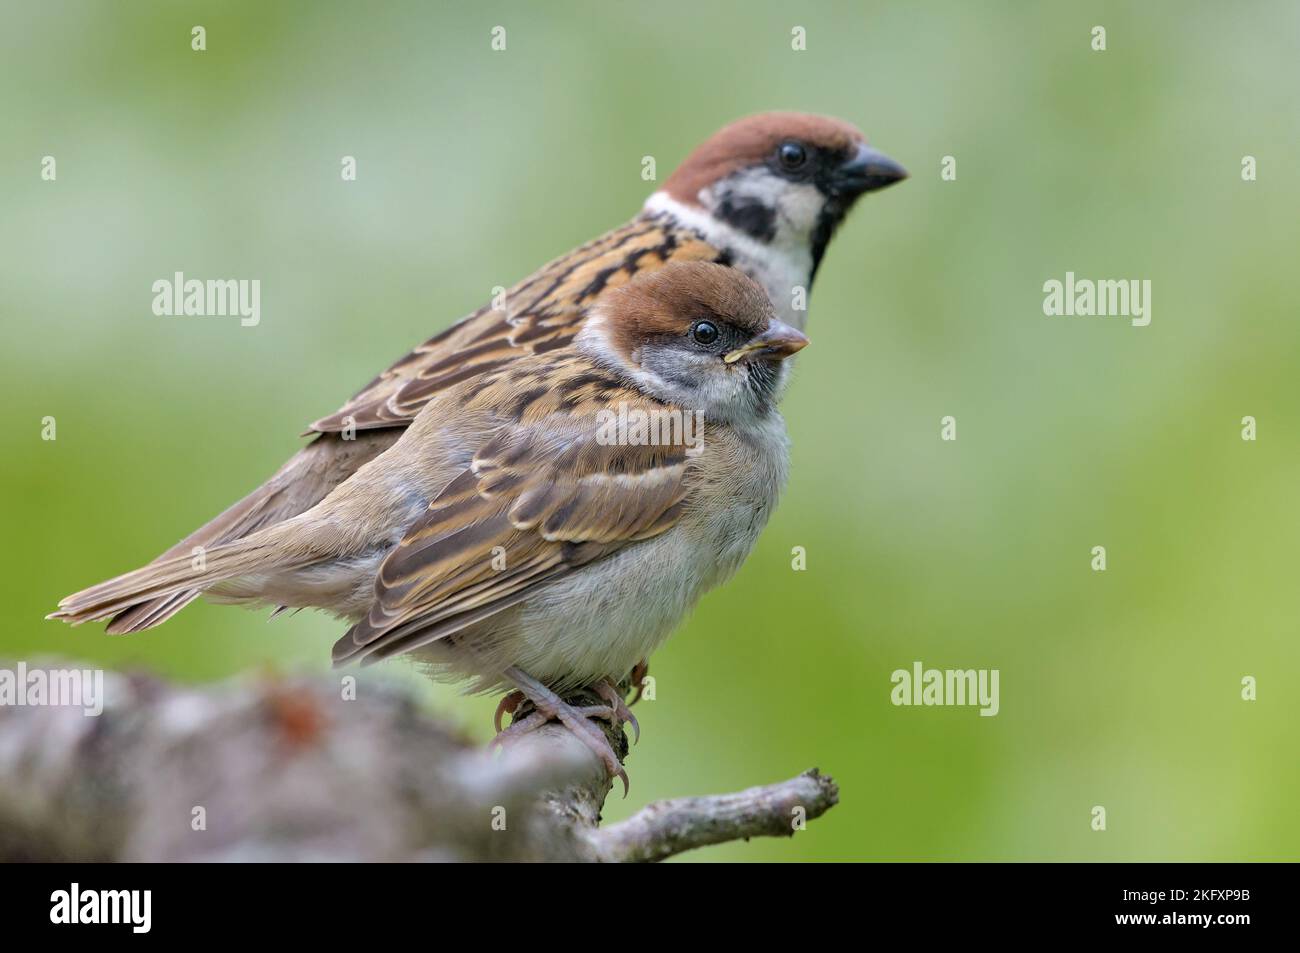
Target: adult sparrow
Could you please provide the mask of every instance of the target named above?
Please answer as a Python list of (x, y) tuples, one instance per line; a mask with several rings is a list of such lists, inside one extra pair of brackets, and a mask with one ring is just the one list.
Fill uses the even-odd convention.
[[(806, 312), (796, 305), (796, 289), (808, 290), (833, 233), (859, 196), (907, 176), (899, 165), (869, 146), (856, 127), (835, 119), (795, 113), (767, 113), (746, 118), (725, 127), (698, 147), (649, 199), (636, 218), (548, 264), (507, 291), (498, 308), (484, 307), (427, 341), (387, 369), (335, 413), (310, 425), (317, 436), (263, 485), (163, 553), (156, 562), (207, 549), (305, 512), (370, 460), (392, 446), (426, 403), (452, 386), (534, 355), (570, 352), (587, 315), (608, 293), (637, 275), (677, 261), (703, 260), (731, 265), (751, 276), (766, 290), (783, 322), (802, 329)], [(121, 606), (107, 627), (110, 633), (136, 632), (160, 624), (199, 595), (196, 588)]]
[[(111, 617), (131, 605), (184, 592), (204, 591), (217, 601), (326, 609), (354, 623), (333, 649), (335, 661), (376, 660), (414, 651), (440, 675), (473, 679), (473, 690), (517, 689), (536, 710), (507, 729), (516, 733), (557, 718), (597, 752), (612, 774), (627, 778), (605, 735), (587, 717), (621, 718), (627, 713), (615, 686), (662, 642), (703, 593), (728, 578), (747, 557), (776, 502), (787, 468), (787, 436), (776, 404), (786, 375), (785, 359), (808, 343), (802, 332), (778, 320), (766, 291), (735, 268), (692, 261), (653, 270), (613, 290), (589, 307), (572, 346), (524, 356), (443, 388), (427, 402), (395, 442), (303, 513), (206, 552), (201, 566), (187, 554), (152, 564), (64, 599), (59, 617), (75, 622)], [(577, 688), (594, 688), (610, 705), (574, 709), (560, 697)]]

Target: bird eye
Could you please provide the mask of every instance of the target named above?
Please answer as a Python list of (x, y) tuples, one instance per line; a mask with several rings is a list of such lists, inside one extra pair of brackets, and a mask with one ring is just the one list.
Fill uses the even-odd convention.
[(694, 340), (699, 344), (707, 346), (713, 344), (719, 338), (719, 331), (716, 325), (708, 321), (698, 321), (691, 327), (691, 334)]
[(786, 141), (779, 146), (778, 157), (781, 164), (786, 170), (793, 171), (802, 167), (807, 160), (807, 153), (805, 147), (797, 141)]

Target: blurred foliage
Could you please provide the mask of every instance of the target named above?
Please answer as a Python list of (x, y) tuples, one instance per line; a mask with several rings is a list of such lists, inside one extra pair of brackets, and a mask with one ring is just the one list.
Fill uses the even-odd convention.
[[(640, 157), (655, 155), (661, 180), (693, 145), (729, 119), (782, 107), (845, 116), (914, 172), (912, 180), (865, 201), (831, 247), (812, 297), (811, 339), (785, 409), (795, 441), (792, 483), (746, 569), (702, 606), (653, 661), (658, 698), (639, 707), (645, 737), (631, 757), (632, 797), (609, 805), (614, 818), (655, 797), (736, 789), (820, 766), (842, 783), (842, 805), (793, 840), (714, 848), (700, 859), (1285, 859), (1300, 850), (1297, 541), (1300, 537), (1297, 296), (1300, 10), (1294, 3), (834, 3), (654, 4), (6, 3), (0, 39), (0, 279), (3, 295), (4, 612), (0, 657), (55, 652), (202, 681), (258, 669), (324, 669), (339, 623), (311, 612), (269, 623), (234, 609), (197, 604), (161, 629), (126, 639), (40, 621), (61, 595), (143, 562), (266, 477), (296, 448), (304, 423), (334, 409), (382, 366), (537, 265), (634, 214), (645, 194)], [(891, 706), (889, 674), (919, 659), (929, 666), (1001, 669), (1001, 713)], [(1042, 282), (1071, 270), (1081, 276), (1152, 279), (1153, 324), (1042, 315)], [(174, 273), (262, 279), (262, 322), (153, 316), (151, 283)], [(486, 738), (493, 702), (437, 688), (431, 701)], [(1089, 571), (1090, 548), (1108, 546), (1109, 571)], [(340, 182), (341, 156), (358, 157), (359, 181)], [(939, 419), (956, 416), (959, 440), (940, 442)], [(1239, 700), (1245, 674), (1259, 678), (1259, 701)], [(1092, 25), (1108, 28), (1108, 51), (1089, 49)], [(189, 50), (193, 24), (207, 27), (207, 52)], [(1238, 437), (1245, 414), (1259, 419), (1257, 443)], [(940, 158), (957, 157), (957, 181), (939, 181)], [(1091, 832), (1089, 810), (1105, 805), (1109, 830)], [(494, 25), (507, 26), (507, 52), (488, 49)], [(808, 571), (791, 572), (791, 547), (807, 547)], [(791, 52), (791, 26), (807, 28), (808, 51)], [(1258, 157), (1259, 181), (1240, 180), (1245, 154)], [(39, 439), (43, 416), (57, 417), (57, 442)], [(45, 154), (57, 157), (57, 182), (38, 177)]]

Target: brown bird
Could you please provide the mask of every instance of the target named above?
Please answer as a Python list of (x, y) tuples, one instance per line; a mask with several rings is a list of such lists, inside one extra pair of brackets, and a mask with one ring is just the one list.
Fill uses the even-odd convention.
[[(426, 403), (395, 443), (302, 514), (206, 552), (200, 565), (187, 554), (160, 561), (64, 599), (59, 617), (74, 622), (112, 617), (132, 605), (203, 591), (219, 602), (322, 607), (354, 623), (333, 649), (337, 662), (416, 652), (439, 676), (473, 680), (473, 690), (517, 690), (536, 710), (507, 729), (508, 736), (557, 718), (599, 754), (612, 774), (627, 778), (605, 735), (586, 719), (627, 717), (617, 685), (664, 640), (703, 593), (728, 578), (747, 557), (775, 505), (787, 469), (787, 437), (776, 403), (785, 380), (785, 359), (808, 343), (804, 334), (778, 320), (765, 290), (734, 268), (706, 262), (675, 263), (639, 276), (586, 310), (582, 329), (569, 347), (521, 357), (443, 388)], [(609, 705), (577, 709), (560, 700), (570, 690), (590, 687)]]
[[(907, 176), (897, 163), (868, 146), (857, 128), (836, 119), (793, 113), (766, 113), (743, 119), (722, 129), (693, 152), (633, 220), (554, 261), (507, 291), (502, 309), (482, 308), (424, 343), (382, 373), (337, 412), (310, 425), (318, 435), (264, 484), (163, 553), (156, 562), (207, 550), (303, 513), (396, 441), (428, 401), (454, 385), (536, 354), (568, 354), (587, 314), (611, 291), (635, 276), (678, 261), (702, 260), (732, 265), (755, 279), (767, 292), (784, 322), (802, 329), (806, 312), (794, 306), (794, 288), (809, 289), (831, 236), (859, 196)], [(120, 606), (106, 627), (110, 633), (138, 632), (164, 622), (200, 594), (194, 587)]]

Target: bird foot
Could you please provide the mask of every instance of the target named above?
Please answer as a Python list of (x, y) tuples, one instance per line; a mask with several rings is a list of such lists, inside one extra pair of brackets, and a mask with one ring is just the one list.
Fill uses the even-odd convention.
[(496, 710), (494, 717), (494, 727), (499, 736), (503, 730), (502, 722), (504, 715), (508, 714), (512, 715), (512, 726), (515, 720), (514, 716), (520, 705), (526, 700), (526, 696), (521, 691), (515, 690), (503, 696)]
[(638, 721), (625, 701), (623, 695), (610, 679), (604, 679), (593, 686), (595, 691), (608, 703), (620, 722), (630, 724), (633, 730), (633, 744), (639, 743), (640, 730)]
[(633, 696), (628, 703), (630, 706), (636, 704), (641, 698), (643, 690), (643, 682), (648, 673), (649, 669), (648, 660), (643, 659), (635, 665), (629, 677), (630, 689), (634, 691)]
[[(503, 745), (512, 742), (553, 720), (563, 724), (598, 757), (610, 776), (619, 778), (623, 782), (625, 798), (629, 790), (628, 776), (604, 731), (592, 723), (591, 719), (596, 718), (618, 724), (623, 720), (616, 707), (603, 705), (579, 707), (570, 705), (541, 683), (516, 668), (510, 668), (503, 675), (520, 688), (505, 697), (498, 708), (495, 720), (499, 728), (502, 715), (507, 712), (512, 713), (512, 723), (493, 739), (493, 745)], [(516, 714), (525, 701), (531, 704), (533, 710), (519, 718)]]

